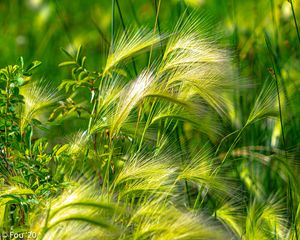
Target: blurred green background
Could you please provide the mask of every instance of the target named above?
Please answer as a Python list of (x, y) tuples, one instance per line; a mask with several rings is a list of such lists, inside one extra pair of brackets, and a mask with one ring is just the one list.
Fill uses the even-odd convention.
[[(19, 56), (23, 56), (27, 62), (37, 58), (44, 62), (41, 72), (48, 78), (59, 79), (63, 71), (57, 71), (57, 65), (64, 57), (58, 49), (62, 47), (70, 51), (75, 50), (80, 45), (84, 45), (91, 67), (100, 67), (104, 58), (103, 54), (107, 50), (110, 40), (111, 16), (111, 1), (105, 0), (70, 1), (64, 0), (1, 0), (0, 5), (0, 20), (1, 24), (0, 47), (1, 57), (0, 62), (1, 66), (14, 62)], [(220, 34), (224, 34), (231, 47), (237, 50), (236, 54), (241, 61), (241, 68), (248, 68), (247, 76), (264, 77), (263, 72), (257, 70), (269, 60), (264, 52), (266, 49), (264, 37), (264, 31), (268, 32), (286, 65), (298, 67), (298, 63), (293, 60), (298, 60), (299, 54), (299, 46), (290, 3), (286, 0), (247, 1), (235, 0), (167, 0), (162, 0), (160, 8), (159, 17), (161, 31), (168, 29), (174, 24), (182, 12), (189, 6), (188, 11), (200, 11), (211, 18), (218, 28)], [(156, 0), (120, 0), (115, 10), (116, 31), (122, 31), (123, 27), (120, 20), (119, 7), (126, 27), (141, 26), (153, 28), (155, 20), (155, 6), (160, 1)], [(294, 5), (296, 17), (299, 18), (298, 9), (299, 4), (295, 1)], [(52, 74), (54, 70), (57, 74)]]

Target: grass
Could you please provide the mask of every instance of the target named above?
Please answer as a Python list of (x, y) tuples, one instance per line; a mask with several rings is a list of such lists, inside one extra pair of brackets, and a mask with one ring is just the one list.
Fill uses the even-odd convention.
[[(40, 62), (34, 61), (27, 66), (21, 57), (17, 63), (0, 68), (0, 239), (12, 239), (10, 233), (25, 234), (25, 239), (31, 239), (28, 233), (35, 233), (38, 239), (252, 239), (298, 239), (300, 227), (299, 211), (299, 100), (299, 75), (297, 42), (298, 28), (298, 7), (291, 2), (286, 4), (275, 0), (263, 3), (235, 1), (224, 10), (218, 1), (203, 3), (205, 7), (225, 14), (218, 26), (210, 19), (190, 6), (192, 1), (171, 2), (168, 9), (165, 1), (129, 4), (116, 0), (112, 0), (103, 7), (111, 10), (108, 20), (111, 28), (104, 29), (93, 17), (93, 25), (103, 41), (110, 38), (109, 49), (102, 49), (98, 60), (88, 47), (75, 47), (75, 32), (64, 33), (71, 47), (61, 44), (66, 60), (51, 68), (43, 78), (39, 78)], [(63, 3), (53, 2), (64, 31), (72, 31), (71, 24), (65, 16), (69, 16)], [(137, 13), (143, 8), (152, 13), (151, 20), (146, 21)], [(244, 20), (245, 8), (256, 18)], [(55, 70), (61, 80), (49, 81)], [(223, 34), (215, 30), (220, 24), (224, 29)], [(261, 12), (264, 6), (268, 6), (270, 13)], [(180, 16), (170, 17), (171, 11), (176, 11)], [(225, 42), (231, 38), (234, 42), (233, 46)], [(99, 6), (90, 4), (99, 12)]]

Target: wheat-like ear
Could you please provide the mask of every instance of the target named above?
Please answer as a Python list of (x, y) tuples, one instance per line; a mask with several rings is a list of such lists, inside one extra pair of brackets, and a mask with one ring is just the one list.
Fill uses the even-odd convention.
[(117, 76), (111, 78), (107, 77), (100, 82), (101, 86), (99, 89), (99, 94), (97, 108), (97, 114), (94, 119), (93, 123), (91, 127), (90, 134), (91, 134), (103, 131), (105, 129), (109, 129), (115, 116), (116, 108), (118, 105), (118, 101), (121, 101), (120, 96), (122, 93), (125, 94), (123, 89), (125, 88), (125, 84), (123, 79)]
[(22, 89), (21, 87), (21, 92), (24, 97), (24, 104), (20, 109), (20, 125), (21, 131), (22, 133), (24, 129), (28, 123), (30, 123), (33, 118), (38, 117), (38, 115), (39, 111), (46, 107), (47, 107), (55, 103), (59, 100), (59, 97), (57, 93), (53, 87), (49, 84), (45, 82), (47, 80), (43, 80), (40, 82), (32, 82), (31, 84), (25, 85)]
[(134, 227), (134, 230), (132, 234), (133, 239), (157, 239), (162, 240), (183, 239), (187, 240), (192, 239), (222, 239), (229, 236), (222, 228), (205, 216), (199, 214), (189, 213), (179, 209), (165, 201), (164, 197), (157, 199), (145, 199), (133, 214), (128, 224), (128, 228)]
[(67, 137), (66, 138), (66, 139), (68, 143), (68, 153), (72, 155), (76, 155), (83, 152), (86, 148), (89, 140), (89, 136), (87, 132), (88, 131), (79, 131)]
[(219, 66), (220, 67), (208, 66), (204, 65), (198, 66), (179, 67), (174, 71), (170, 71), (170, 75), (168, 76), (168, 80), (167, 87), (170, 88), (175, 84), (181, 84), (181, 88), (180, 95), (185, 95), (189, 98), (193, 98), (195, 96), (199, 96), (202, 100), (202, 107), (205, 108), (208, 104), (220, 114), (223, 115), (227, 112), (230, 105), (230, 100), (226, 94), (236, 87), (233, 74), (230, 73), (229, 67)]
[(287, 231), (287, 222), (284, 216), (285, 209), (281, 201), (278, 201), (275, 196), (270, 196), (265, 202), (259, 203), (255, 200), (251, 204), (248, 210), (246, 220), (245, 238), (248, 239), (284, 239)]
[(168, 201), (167, 202), (163, 195), (158, 198), (145, 198), (135, 212), (133, 213), (127, 226), (129, 229), (134, 226), (134, 230), (132, 234), (134, 239), (176, 239), (221, 239), (229, 237), (231, 236), (225, 232), (223, 228), (207, 216), (199, 214), (188, 212), (182, 209), (178, 208)]
[(122, 124), (128, 116), (129, 114), (139, 101), (144, 98), (149, 91), (154, 86), (155, 80), (153, 73), (150, 71), (143, 71), (137, 78), (134, 82), (131, 83), (128, 87), (124, 89), (120, 95), (120, 99), (113, 119), (111, 125), (111, 132), (113, 133), (118, 132)]
[(231, 145), (224, 158), (223, 159), (223, 163), (227, 158), (232, 152), (239, 140), (244, 130), (255, 121), (268, 116), (277, 116), (278, 108), (276, 108), (278, 96), (276, 85), (274, 81), (266, 81), (258, 97), (257, 98), (248, 118), (245, 124), (241, 129), (237, 131), (238, 133), (236, 137)]
[(278, 111), (277, 94), (276, 86), (275, 81), (266, 81), (259, 95), (256, 100), (256, 101), (248, 118), (246, 125), (247, 125), (257, 120), (266, 116), (270, 116), (274, 115), (276, 116)]
[[(217, 120), (217, 116), (215, 111), (209, 109), (202, 103), (186, 101), (183, 101), (177, 98), (172, 96), (174, 99), (178, 99), (178, 102), (182, 102), (179, 104), (174, 104), (166, 103), (161, 105), (153, 115), (151, 122), (151, 126), (155, 127), (157, 122), (164, 121), (168, 120), (171, 126), (178, 122), (182, 122), (187, 126), (193, 127), (193, 130), (198, 131), (206, 135), (213, 141), (215, 141), (216, 137), (221, 136), (222, 132), (221, 124)], [(168, 129), (165, 130), (168, 131)]]
[(44, 211), (35, 213), (34, 219), (36, 222), (31, 229), (39, 234), (41, 239), (62, 239), (66, 238), (71, 239), (89, 239), (95, 237), (110, 239), (110, 237), (115, 237), (118, 232), (118, 228), (113, 221), (113, 216), (115, 212), (122, 211), (105, 196), (105, 194), (101, 194), (94, 184), (81, 180), (77, 183), (73, 183), (74, 185), (59, 196), (51, 200)]
[(214, 162), (214, 158), (211, 152), (211, 150), (204, 147), (204, 148), (199, 151), (191, 160), (184, 165), (177, 178), (178, 181), (185, 180), (189, 182), (192, 182), (196, 184), (200, 187), (209, 191), (213, 191), (217, 195), (224, 197), (224, 193), (230, 195), (234, 189), (231, 188), (229, 184), (226, 184), (227, 180), (226, 179), (214, 174), (214, 169), (215, 171), (216, 166)]
[(210, 105), (217, 111), (222, 114), (226, 113), (227, 106), (229, 101), (226, 97), (225, 93), (237, 87), (235, 75), (232, 67), (230, 54), (225, 50), (221, 48), (216, 44), (208, 39), (206, 35), (199, 32), (204, 22), (198, 19), (194, 16), (189, 16), (186, 22), (181, 20), (174, 30), (175, 34), (171, 35), (167, 43), (163, 58), (157, 73), (158, 77), (161, 77), (167, 88), (171, 88), (175, 85), (181, 85), (180, 92), (182, 94), (188, 92), (191, 96), (198, 95), (204, 100), (206, 105)]
[(155, 239), (163, 240), (182, 239), (186, 240), (195, 239), (193, 240), (200, 239), (206, 239), (208, 240), (230, 238), (230, 234), (226, 233), (222, 228), (212, 221), (209, 221), (209, 219), (204, 219), (203, 216), (190, 213), (183, 213), (177, 210), (171, 208), (168, 210), (166, 210), (164, 214), (168, 214), (167, 216), (170, 220), (164, 224), (161, 225), (165, 225), (165, 230)]
[(183, 15), (176, 25), (173, 31), (174, 33), (170, 37), (167, 43), (162, 62), (161, 71), (163, 71), (167, 69), (171, 69), (177, 66), (188, 66), (191, 64), (229, 63), (230, 58), (229, 57), (227, 50), (218, 47), (216, 43), (216, 34), (214, 37), (214, 41), (209, 37), (208, 32), (202, 30), (207, 28), (207, 23), (204, 19), (200, 18), (194, 14), (190, 14), (187, 18)]
[(149, 31), (145, 29), (141, 29), (137, 31), (126, 31), (128, 32), (122, 34), (120, 38), (115, 42), (114, 48), (110, 53), (107, 59), (106, 66), (105, 66), (103, 74), (106, 75), (111, 68), (112, 68), (121, 62), (121, 61), (126, 59), (138, 53), (139, 52), (159, 43), (161, 39), (157, 34), (155, 34), (151, 31)]
[(115, 188), (121, 189), (120, 193), (120, 197), (126, 196), (128, 194), (134, 195), (136, 196), (154, 194), (162, 194), (168, 192), (172, 192), (172, 185), (174, 182), (174, 176), (176, 168), (171, 165), (168, 158), (164, 156), (156, 157), (138, 155), (127, 161), (124, 167), (118, 175), (115, 180), (113, 186)]
[(243, 235), (244, 227), (243, 223), (245, 220), (243, 216), (242, 207), (242, 203), (241, 201), (236, 204), (232, 204), (229, 200), (223, 202), (221, 206), (216, 209), (215, 213), (215, 217), (220, 221), (226, 226), (230, 228), (233, 233), (238, 237), (240, 237)]

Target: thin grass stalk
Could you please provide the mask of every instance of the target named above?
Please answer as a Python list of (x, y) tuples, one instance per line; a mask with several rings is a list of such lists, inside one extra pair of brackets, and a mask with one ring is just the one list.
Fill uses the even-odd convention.
[(215, 155), (216, 157), (219, 152), (220, 148), (225, 140), (239, 131), (241, 130), (235, 130), (235, 131), (229, 134), (224, 137), (223, 137), (218, 146), (215, 152)]
[(154, 103), (153, 101), (149, 114), (149, 117), (148, 115), (147, 120), (142, 134), (138, 150), (138, 152), (141, 150), (143, 141), (147, 130), (151, 123), (151, 120), (154, 114), (154, 110), (155, 106), (157, 103), (154, 99)]
[(279, 110), (280, 122), (281, 125), (282, 139), (284, 145), (285, 157), (288, 162), (287, 155), (287, 150), (285, 136), (283, 121), (282, 118), (283, 120), (282, 114), (281, 99), (280, 97), (279, 86), (276, 72), (274, 70), (274, 74), (276, 85), (276, 89), (278, 98), (278, 102), (279, 106), (278, 105)]
[[(158, 19), (160, 10), (161, 0), (159, 0), (158, 5), (155, 9), (156, 11), (156, 16), (154, 28), (153, 32), (156, 33), (156, 29), (158, 25)], [(149, 54), (148, 69), (150, 66), (151, 60), (153, 48), (153, 46), (151, 46)], [(156, 2), (158, 0), (155, 0), (155, 4)]]
[(297, 21), (294, 8), (292, 0), (289, 0), (289, 1), (291, 5), (292, 12), (295, 26), (297, 34), (299, 45), (300, 43), (300, 35)]
[[(180, 126), (178, 126), (178, 128), (176, 132), (176, 136), (178, 140), (180, 152), (183, 152), (182, 144), (181, 145), (180, 137), (180, 133), (183, 134), (182, 130)], [(189, 188), (187, 180), (185, 178), (185, 184), (186, 192), (188, 200), (188, 205), (190, 208), (191, 204), (191, 201)], [(182, 157), (181, 155), (181, 160), (183, 166), (184, 164), (183, 155)], [(185, 152), (184, 155), (187, 155), (186, 151), (183, 151)]]
[(138, 129), (142, 113), (142, 106), (140, 106), (142, 105), (138, 106), (138, 116), (135, 129), (134, 136), (133, 140), (132, 145), (135, 143), (135, 139), (137, 138)]
[[(128, 36), (124, 20), (122, 14), (121, 9), (119, 3), (119, 2), (120, 1), (116, 0), (116, 3), (118, 11), (121, 21), (122, 25), (126, 38), (129, 38), (126, 36)], [(131, 57), (133, 65), (134, 70), (136, 77), (138, 74), (136, 64), (134, 57)]]
[[(284, 127), (282, 118), (282, 110), (280, 94), (279, 89), (279, 85), (278, 83), (276, 63), (274, 57), (271, 58), (273, 73), (272, 77), (274, 78), (276, 85), (276, 89), (277, 93), (278, 101), (279, 106), (278, 106), (281, 128), (282, 135), (282, 139), (284, 147), (285, 154), (286, 160), (288, 160), (287, 157), (286, 140), (285, 141)], [(271, 46), (267, 35), (265, 32), (265, 40), (267, 48), (271, 56), (273, 56)]]
[[(158, 32), (161, 36), (161, 29), (160, 25), (159, 14), (157, 20), (157, 26)], [(158, 9), (159, 11), (161, 7), (159, 6), (161, 5), (160, 2), (158, 6), (157, 1), (158, 0), (155, 0), (155, 2), (154, 0), (155, 5), (156, 12)], [(162, 42), (160, 42), (161, 50), (163, 55), (163, 51)]]
[(92, 122), (95, 118), (97, 114), (97, 106), (100, 101), (100, 90), (105, 77), (105, 75), (103, 74), (100, 80), (99, 86), (98, 88), (95, 96), (92, 103), (93, 107), (92, 108), (91, 114), (89, 118), (88, 130), (88, 134), (90, 134), (92, 123)]
[(163, 127), (165, 126), (162, 126), (162, 122), (160, 121), (159, 120), (158, 125), (157, 134), (156, 147), (158, 147), (160, 141), (161, 135), (162, 137)]
[(274, 31), (274, 38), (276, 49), (276, 50), (277, 55), (279, 51), (278, 40), (278, 27), (276, 22), (275, 13), (274, 0), (270, 0), (271, 6), (272, 19)]
[(228, 157), (232, 152), (234, 147), (235, 147), (239, 140), (241, 136), (241, 135), (245, 129), (249, 124), (248, 122), (239, 130), (238, 134), (231, 145), (229, 149), (226, 153), (223, 159), (222, 160), (221, 164), (216, 169), (216, 174), (218, 171), (223, 165)]
[(195, 209), (199, 207), (199, 203), (202, 192), (202, 187), (203, 189), (202, 184), (198, 190), (198, 193), (195, 201), (193, 207), (193, 209)]
[(115, 22), (115, 0), (112, 0), (112, 10), (111, 15), (112, 13), (111, 20), (112, 24), (111, 25), (111, 50), (114, 51), (114, 38)]
[(296, 221), (297, 221), (296, 216), (294, 213), (294, 209), (293, 196), (293, 192), (292, 190), (290, 176), (288, 176), (288, 187), (287, 192), (288, 200), (287, 202), (288, 206), (287, 207), (290, 212), (291, 216), (290, 217), (292, 222), (291, 224), (293, 227), (295, 232), (296, 238), (296, 240), (298, 240), (298, 231)]
[(103, 186), (107, 186), (107, 191), (108, 193), (110, 188), (110, 184), (109, 180), (110, 176), (109, 170), (110, 171), (111, 162), (113, 155), (114, 143), (113, 145), (112, 136), (114, 134), (110, 134), (109, 144), (108, 148), (110, 152), (109, 153), (107, 162), (107, 166), (105, 172), (103, 182)]
[[(143, 132), (139, 146), (138, 151), (142, 150), (141, 149), (143, 140), (145, 136), (145, 134), (151, 122), (150, 119), (152, 119), (153, 113), (154, 115), (153, 111), (156, 104), (156, 100), (153, 101), (150, 111), (149, 116), (147, 119), (145, 127), (143, 131)], [(155, 33), (156, 31), (157, 26), (158, 22), (158, 18), (160, 9), (161, 0), (159, 0), (158, 7), (157, 5), (156, 12), (156, 16), (154, 28), (153, 32)], [(151, 59), (153, 48), (153, 46), (150, 47), (150, 48), (148, 64), (148, 68), (149, 68), (151, 63)], [(156, 3), (156, 0), (155, 1)]]
[[(278, 106), (280, 121), (281, 128), (281, 132), (286, 161), (288, 161), (287, 153), (287, 149), (285, 135), (283, 121), (282, 111), (281, 100), (280, 96), (279, 87), (276, 69), (275, 63), (273, 58), (271, 59), (273, 71), (274, 74), (272, 76), (274, 79), (276, 84), (276, 88), (278, 100)], [(293, 195), (291, 185), (290, 177), (288, 177), (288, 209), (290, 209), (291, 217), (292, 224), (294, 228), (296, 236), (296, 239), (298, 240), (298, 232), (297, 227), (295, 223), (294, 208), (293, 199)], [(271, 56), (273, 56), (270, 48), (270, 43), (268, 43), (268, 37), (265, 33), (265, 39), (268, 50), (271, 54)]]
[[(277, 55), (273, 51), (270, 39), (266, 31), (264, 31), (265, 39), (266, 46), (270, 56), (270, 59), (272, 63), (273, 69), (272, 68), (273, 73), (271, 74), (273, 78), (277, 77), (276, 78), (277, 84), (279, 84), (279, 80), (281, 80), (282, 88), (283, 86), (284, 97), (285, 97), (287, 102), (290, 102), (288, 95), (287, 88), (285, 85), (284, 79), (283, 79), (280, 67), (279, 62)], [(290, 108), (290, 113), (294, 116), (295, 116), (294, 112), (295, 112), (292, 106), (292, 105), (289, 104), (286, 106)], [(294, 118), (291, 118), (292, 125), (295, 126), (296, 126), (296, 122), (295, 122)], [(276, 73), (276, 76), (275, 75)]]
[[(237, 8), (236, 4), (237, 5), (235, 0), (232, 0), (231, 4), (232, 10), (232, 20), (234, 28), (233, 36), (233, 40), (232, 38), (235, 53), (234, 55), (236, 59), (237, 70), (237, 74), (240, 75), (241, 69), (241, 61), (240, 57), (239, 40), (240, 42), (239, 35), (238, 20), (237, 16), (238, 12), (236, 8)], [(237, 88), (235, 91), (234, 98), (234, 105), (236, 109), (241, 109), (241, 104), (242, 106), (240, 93)], [(246, 114), (240, 114), (243, 116)], [(241, 120), (243, 121), (242, 117)]]
[(9, 137), (8, 128), (8, 123), (7, 123), (9, 108), (9, 96), (10, 92), (9, 88), (10, 84), (10, 77), (8, 76), (6, 80), (6, 86), (5, 90), (8, 95), (7, 96), (5, 104), (5, 124), (4, 122), (5, 130), (5, 160), (8, 161), (9, 157), (9, 150), (8, 135)]

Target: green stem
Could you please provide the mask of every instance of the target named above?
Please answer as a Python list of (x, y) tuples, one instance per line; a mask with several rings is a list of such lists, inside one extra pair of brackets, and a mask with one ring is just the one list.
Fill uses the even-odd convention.
[[(178, 126), (178, 130), (176, 131), (176, 135), (179, 145), (180, 153), (181, 151), (182, 153), (183, 149), (180, 139), (180, 134), (184, 135), (183, 134), (183, 130), (182, 132), (181, 126)], [(191, 200), (189, 188), (188, 183), (186, 178), (185, 181), (184, 179), (185, 183), (186, 192), (188, 200), (188, 205), (190, 208), (191, 204)], [(184, 155), (188, 155), (188, 151), (185, 150), (187, 149), (184, 149)], [(181, 163), (184, 165), (183, 155), (182, 157), (181, 155)]]
[(300, 45), (300, 35), (297, 21), (295, 13), (293, 4), (292, 0), (289, 0), (289, 1), (291, 5), (292, 12), (295, 25), (298, 39)]
[[(234, 140), (229, 149), (226, 153), (222, 161), (221, 160), (221, 164), (214, 170), (212, 175), (217, 175), (217, 174), (222, 167), (228, 157), (232, 152), (234, 148), (238, 142), (241, 136), (241, 135), (245, 129), (250, 123), (248, 120), (245, 125), (240, 129), (237, 136)], [(235, 130), (234, 134), (236, 132)]]
[(151, 123), (153, 114), (154, 114), (154, 110), (156, 103), (155, 99), (154, 102), (153, 102), (150, 110), (149, 115), (147, 118), (147, 119), (142, 135), (139, 146), (138, 151), (138, 153), (141, 149), (144, 138), (147, 130)]
[[(120, 1), (116, 0), (116, 4), (117, 4), (118, 11), (121, 21), (122, 25), (126, 38), (128, 38), (127, 32), (124, 19), (123, 18), (123, 17), (119, 3), (119, 2)], [(136, 64), (134, 57), (131, 57), (133, 65), (134, 70), (136, 77), (138, 74)]]
[(7, 95), (6, 99), (5, 108), (5, 157), (7, 161), (9, 156), (8, 145), (8, 134), (9, 136), (7, 124), (8, 115), (8, 111), (10, 99), (10, 77), (8, 76), (6, 80), (6, 88), (5, 90)]
[[(156, 33), (156, 29), (159, 23), (158, 21), (160, 20), (158, 19), (160, 10), (161, 0), (159, 0), (158, 5), (157, 4), (156, 5), (156, 0), (155, 0), (155, 4), (157, 7), (155, 6), (156, 13), (156, 16), (154, 28), (153, 32)], [(151, 46), (149, 56), (148, 67), (150, 67), (151, 60), (153, 48), (153, 46)]]
[(114, 51), (114, 35), (115, 23), (114, 19), (115, 21), (114, 17), (115, 19), (115, 0), (112, 0), (112, 17), (111, 22), (112, 20), (111, 31), (111, 50)]

